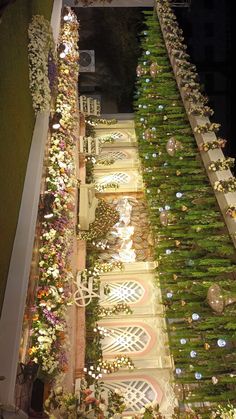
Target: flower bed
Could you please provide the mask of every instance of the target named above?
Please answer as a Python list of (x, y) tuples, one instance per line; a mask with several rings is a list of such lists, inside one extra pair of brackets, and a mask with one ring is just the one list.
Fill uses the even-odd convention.
[(40, 15), (34, 15), (28, 29), (29, 43), (28, 47), (29, 55), (29, 69), (30, 89), (35, 113), (41, 112), (50, 109), (51, 95), (55, 81), (55, 74), (52, 78), (52, 65), (53, 67), (53, 73), (55, 73), (56, 59), (55, 52), (55, 48), (51, 26), (49, 21)]
[[(212, 295), (213, 283), (232, 292), (236, 289), (232, 274), (236, 272), (234, 247), (228, 235), (224, 233), (224, 224), (216, 206), (214, 194), (202, 167), (192, 130), (189, 124), (170, 64), (157, 17), (151, 13), (147, 13), (147, 26), (142, 42), (143, 54), (139, 62), (136, 103), (136, 129), (151, 223), (155, 242), (155, 257), (158, 262), (157, 275), (160, 280), (168, 325), (170, 345), (175, 362), (175, 378), (184, 390), (184, 403), (206, 402), (227, 404), (227, 400), (235, 401), (234, 374), (234, 366), (236, 361), (235, 340), (235, 308), (225, 300), (221, 315), (216, 316), (216, 307), (208, 295)], [(162, 17), (162, 24), (170, 35), (167, 39), (167, 45), (182, 64), (192, 73), (192, 66), (187, 62), (188, 57), (178, 38), (181, 34), (166, 1), (158, 3), (158, 10)], [(197, 83), (190, 78), (185, 83), (186, 93), (193, 103), (198, 102), (204, 107), (206, 103), (205, 97), (197, 91)], [(216, 131), (219, 124), (205, 124), (198, 127), (201, 132)], [(202, 417), (210, 418), (207, 406), (203, 410)], [(227, 190), (234, 188), (234, 180), (231, 185), (227, 185)], [(157, 71), (153, 72), (155, 62)], [(222, 146), (220, 141), (215, 145)]]
[[(65, 42), (69, 39), (71, 43), (70, 55), (59, 60), (58, 79), (58, 95), (56, 101), (56, 112), (60, 114), (59, 128), (52, 130), (49, 151), (49, 163), (46, 178), (45, 192), (40, 213), (43, 218), (40, 241), (40, 273), (35, 304), (32, 310), (34, 311), (31, 338), (31, 346), (29, 350), (29, 355), (32, 360), (40, 365), (42, 374), (49, 378), (60, 372), (65, 371), (67, 366), (65, 342), (67, 305), (71, 303), (71, 286), (73, 279), (73, 273), (70, 266), (72, 243), (75, 233), (74, 209), (75, 201), (75, 190), (77, 183), (75, 176), (74, 150), (75, 144), (74, 131), (76, 124), (77, 97), (76, 93), (77, 89), (78, 67), (77, 63), (78, 55), (77, 45), (78, 39), (78, 26), (75, 15), (70, 11), (71, 20), (64, 23), (61, 29), (61, 39)], [(49, 205), (51, 214), (45, 212)]]

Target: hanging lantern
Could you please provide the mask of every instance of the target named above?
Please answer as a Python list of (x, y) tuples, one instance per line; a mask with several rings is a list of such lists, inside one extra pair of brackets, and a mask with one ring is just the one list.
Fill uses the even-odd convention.
[(138, 65), (136, 69), (136, 73), (139, 78), (142, 74), (142, 69), (141, 65)]
[(174, 156), (177, 150), (183, 149), (182, 148), (182, 144), (178, 141), (174, 138), (176, 137), (171, 137), (167, 142), (166, 146), (166, 150), (167, 152), (170, 156)]
[(165, 211), (161, 211), (160, 216), (160, 221), (163, 226), (167, 226), (168, 224), (168, 215), (169, 215), (168, 211), (164, 210)]
[(153, 78), (156, 77), (156, 76), (158, 72), (158, 64), (155, 62), (151, 64), (150, 67), (150, 74)]
[(136, 73), (139, 78), (141, 76), (147, 74), (147, 69), (142, 67), (140, 64), (139, 64), (136, 69)]
[(149, 141), (150, 141), (156, 137), (155, 131), (149, 128), (147, 128), (144, 133), (144, 138)]

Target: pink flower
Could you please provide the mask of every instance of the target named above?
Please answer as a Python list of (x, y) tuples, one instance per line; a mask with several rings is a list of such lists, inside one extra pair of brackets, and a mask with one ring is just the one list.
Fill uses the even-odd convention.
[(85, 399), (85, 403), (87, 404), (91, 404), (96, 402), (97, 399), (95, 397), (91, 396), (87, 396)]
[(86, 389), (81, 392), (87, 396), (88, 396), (92, 394), (92, 390), (88, 389)]

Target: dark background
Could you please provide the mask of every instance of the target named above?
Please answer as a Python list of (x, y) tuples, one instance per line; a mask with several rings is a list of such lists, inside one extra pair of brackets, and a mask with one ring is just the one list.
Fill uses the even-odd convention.
[[(139, 34), (143, 28), (143, 17), (142, 10), (138, 8), (119, 8), (106, 7), (102, 8), (83, 8), (75, 9), (81, 23), (80, 36), (80, 49), (95, 49), (96, 73), (81, 73), (79, 85), (80, 93), (102, 98), (102, 113), (133, 112), (132, 106), (137, 60), (140, 54), (139, 43)], [(192, 0), (190, 8), (174, 8), (180, 26), (184, 32), (185, 41), (192, 61), (197, 67), (201, 83), (210, 100), (210, 106), (216, 111), (211, 120), (222, 124), (219, 135), (228, 141), (224, 154), (236, 156), (236, 148), (233, 107), (233, 25), (233, 0)]]

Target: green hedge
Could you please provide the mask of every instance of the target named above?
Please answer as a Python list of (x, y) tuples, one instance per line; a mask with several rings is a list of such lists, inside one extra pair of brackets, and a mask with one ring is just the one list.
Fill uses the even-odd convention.
[[(207, 293), (210, 286), (216, 283), (226, 291), (236, 292), (235, 271), (235, 251), (220, 214), (214, 194), (206, 175), (178, 89), (172, 69), (170, 64), (156, 13), (146, 12), (147, 29), (142, 34), (142, 55), (139, 61), (137, 84), (135, 103), (136, 114), (135, 121), (147, 201), (155, 244), (155, 257), (158, 262), (157, 277), (160, 281), (167, 320), (171, 351), (174, 357), (176, 382), (181, 383), (185, 386), (184, 398), (186, 402), (221, 402), (234, 401), (236, 397), (233, 374), (236, 370), (236, 326), (234, 305), (227, 306), (221, 314), (214, 313), (207, 301)], [(167, 143), (171, 138), (177, 147), (170, 156), (167, 151)], [(153, 77), (149, 74), (151, 63), (157, 63), (157, 75)], [(218, 384), (213, 383), (212, 377), (216, 377)], [(217, 345), (226, 343), (222, 348)]]

